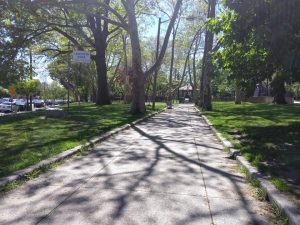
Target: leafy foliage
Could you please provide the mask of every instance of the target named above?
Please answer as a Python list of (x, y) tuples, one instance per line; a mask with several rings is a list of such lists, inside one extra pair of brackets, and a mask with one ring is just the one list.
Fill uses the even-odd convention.
[(39, 89), (40, 85), (40, 82), (37, 80), (23, 80), (25, 81), (21, 81), (17, 84), (16, 89), (17, 93), (23, 95), (28, 96), (36, 94), (36, 93)]
[[(300, 27), (299, 15), (300, 9), (300, 5), (299, 1), (293, 0), (285, 1), (273, 0), (269, 1), (263, 0), (256, 0), (254, 4), (251, 1), (241, 0), (236, 1), (230, 0), (225, 1), (226, 10), (215, 20), (210, 20), (210, 26), (215, 32), (219, 34), (219, 41), (222, 47), (214, 56), (220, 65), (230, 70), (232, 74), (232, 78), (237, 80), (240, 85), (254, 84), (260, 81), (273, 78), (274, 94), (284, 95), (284, 90), (275, 87), (279, 86), (284, 87), (284, 82), (290, 82), (300, 79), (299, 72), (300, 62), (298, 57), (300, 45), (299, 39)], [(279, 101), (279, 95), (276, 99)]]

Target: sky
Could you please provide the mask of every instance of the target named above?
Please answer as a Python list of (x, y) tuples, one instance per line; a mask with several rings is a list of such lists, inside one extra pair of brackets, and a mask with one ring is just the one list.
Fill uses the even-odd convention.
[[(48, 69), (47, 68), (49, 60), (44, 56), (40, 56), (40, 55), (38, 56), (33, 56), (33, 68), (37, 76), (36, 78), (42, 82), (52, 83), (51, 82), (53, 81), (49, 75)], [(28, 63), (29, 61), (29, 56), (28, 58)]]

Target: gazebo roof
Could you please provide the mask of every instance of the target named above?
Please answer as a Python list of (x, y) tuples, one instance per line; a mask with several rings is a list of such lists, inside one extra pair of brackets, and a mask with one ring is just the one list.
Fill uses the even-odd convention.
[(178, 89), (181, 91), (192, 91), (193, 89), (191, 85), (186, 85), (181, 87)]

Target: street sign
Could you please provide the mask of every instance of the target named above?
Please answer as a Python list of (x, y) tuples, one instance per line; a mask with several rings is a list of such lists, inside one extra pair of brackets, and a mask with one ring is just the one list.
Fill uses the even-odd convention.
[(90, 52), (84, 51), (73, 51), (72, 56), (72, 61), (75, 62), (89, 64), (91, 61), (91, 56)]

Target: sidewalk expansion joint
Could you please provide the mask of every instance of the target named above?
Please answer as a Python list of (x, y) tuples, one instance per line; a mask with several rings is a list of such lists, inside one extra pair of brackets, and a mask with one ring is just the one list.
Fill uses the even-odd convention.
[[(205, 195), (207, 196), (205, 196), (208, 206), (208, 208), (211, 220), (211, 225), (214, 225), (214, 221), (211, 208), (210, 203), (208, 196), (207, 188), (206, 183), (204, 177), (203, 169), (202, 168), (201, 163), (200, 165), (200, 170), (204, 186), (205, 191)], [(193, 134), (193, 139), (195, 148), (197, 153), (197, 160), (200, 162), (199, 152), (198, 149), (195, 136)], [(190, 121), (190, 126), (191, 126), (193, 130), (195, 130), (192, 125), (192, 122), (190, 118), (189, 123)], [(188, 111), (189, 113), (189, 110)]]

